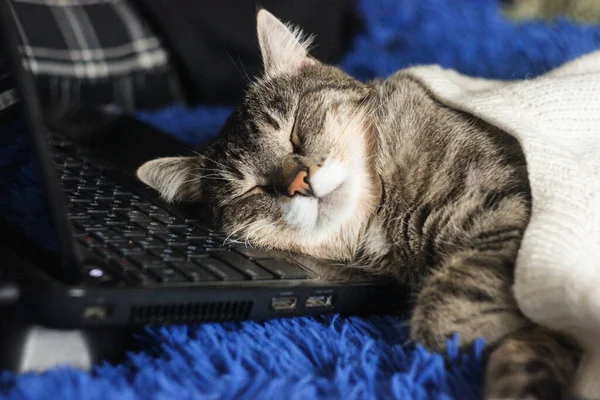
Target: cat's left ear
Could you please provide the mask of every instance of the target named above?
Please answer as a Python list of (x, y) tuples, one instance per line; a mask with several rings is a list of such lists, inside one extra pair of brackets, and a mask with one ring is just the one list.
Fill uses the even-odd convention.
[(306, 66), (317, 64), (317, 61), (309, 56), (308, 51), (312, 38), (303, 38), (302, 32), (298, 29), (291, 29), (266, 10), (262, 9), (257, 12), (257, 33), (262, 56), (265, 74), (271, 76), (281, 73), (292, 72), (297, 71)]
[(199, 158), (195, 157), (167, 157), (148, 161), (138, 168), (137, 173), (137, 177), (144, 183), (159, 192), (162, 198), (168, 202), (181, 201), (188, 202), (201, 200), (201, 189), (202, 183), (199, 176), (195, 176), (201, 167)]

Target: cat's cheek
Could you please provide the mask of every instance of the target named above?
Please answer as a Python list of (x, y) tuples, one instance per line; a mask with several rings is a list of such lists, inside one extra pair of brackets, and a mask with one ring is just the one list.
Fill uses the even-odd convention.
[(281, 206), (283, 214), (283, 217), (287, 224), (292, 227), (307, 231), (311, 231), (316, 228), (318, 217), (318, 202), (316, 198), (301, 196), (296, 196), (285, 202)]
[(339, 161), (331, 160), (327, 160), (321, 168), (311, 177), (310, 181), (312, 189), (317, 197), (323, 197), (328, 195), (338, 188), (346, 179), (348, 176), (348, 172)]

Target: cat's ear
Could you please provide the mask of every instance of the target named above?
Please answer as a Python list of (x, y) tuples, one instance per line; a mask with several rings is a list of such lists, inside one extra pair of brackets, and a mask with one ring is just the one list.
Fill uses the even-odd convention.
[(302, 32), (298, 29), (294, 29), (287, 26), (266, 10), (262, 9), (257, 12), (257, 33), (264, 66), (265, 74), (271, 76), (284, 72), (294, 72), (306, 66), (313, 65), (318, 62), (309, 56), (308, 51), (312, 38), (304, 38)]
[(201, 166), (197, 164), (201, 161), (195, 157), (165, 157), (146, 162), (137, 169), (137, 177), (144, 183), (157, 191), (165, 201), (169, 202), (180, 201), (199, 201), (201, 198), (201, 181), (199, 177), (196, 180), (194, 171), (198, 171)]

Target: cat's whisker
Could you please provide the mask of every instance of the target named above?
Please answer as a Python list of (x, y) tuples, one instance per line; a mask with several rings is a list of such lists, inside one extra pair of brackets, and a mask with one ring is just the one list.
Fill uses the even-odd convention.
[(254, 224), (257, 226), (254, 226), (248, 229), (248, 231), (246, 235), (246, 241), (249, 242), (249, 238), (252, 237), (256, 237), (257, 233), (263, 230), (271, 225), (270, 221), (267, 221), (262, 224), (258, 225), (259, 224)]
[(238, 59), (240, 63), (240, 67), (241, 67), (247, 79), (249, 85), (250, 84), (253, 82), (253, 81), (251, 77), (249, 75), (241, 59), (239, 54), (237, 54)]
[(222, 181), (229, 181), (228, 179), (224, 179), (222, 176), (218, 175), (214, 174), (216, 175), (200, 175), (195, 177), (188, 180), (182, 181), (181, 184), (196, 182), (204, 179)]
[(228, 172), (229, 168), (225, 165), (219, 162), (214, 160), (203, 154), (193, 151), (193, 153), (197, 155), (197, 156), (209, 161), (224, 168), (224, 172)]
[(228, 172), (221, 170), (223, 169), (209, 168), (200, 167), (196, 169), (203, 172), (214, 172), (219, 173)]
[[(235, 68), (241, 76), (246, 78), (248, 83), (252, 82), (246, 70), (240, 60), (240, 66), (241, 66), (244, 73), (242, 74), (237, 64), (233, 59), (229, 52), (225, 48), (225, 53), (226, 53), (228, 57), (231, 61)], [(239, 54), (238, 57), (239, 59)]]

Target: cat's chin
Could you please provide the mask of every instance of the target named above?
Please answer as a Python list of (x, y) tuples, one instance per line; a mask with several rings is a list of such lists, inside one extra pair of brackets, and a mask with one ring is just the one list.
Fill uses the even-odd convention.
[(347, 182), (344, 182), (327, 195), (317, 198), (319, 213), (319, 221), (321, 225), (342, 225), (352, 214), (352, 207), (349, 197), (350, 195)]
[(350, 186), (346, 180), (336, 187), (336, 188), (325, 195), (320, 197), (310, 197), (298, 196), (293, 198), (282, 206), (285, 221), (290, 226), (306, 233), (327, 235), (339, 230), (353, 216), (355, 200), (350, 189)]

